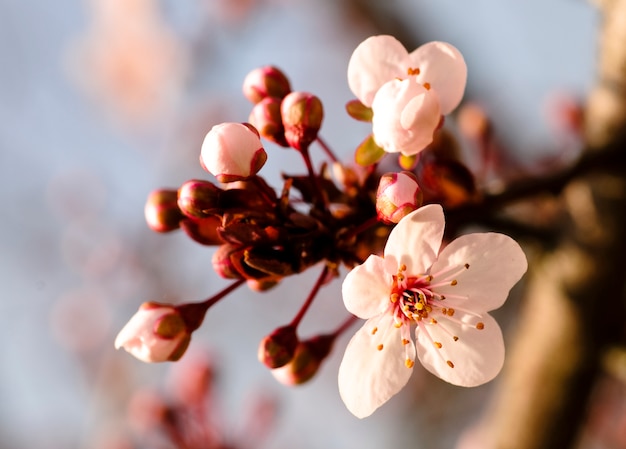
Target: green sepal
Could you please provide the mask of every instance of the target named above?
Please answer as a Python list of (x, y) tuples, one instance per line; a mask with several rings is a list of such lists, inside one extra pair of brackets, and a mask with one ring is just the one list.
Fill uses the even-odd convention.
[(369, 107), (366, 106), (357, 99), (355, 99), (348, 102), (345, 107), (348, 114), (353, 118), (359, 121), (367, 122), (371, 122), (373, 117), (373, 110)]
[(362, 166), (369, 166), (379, 162), (386, 153), (383, 148), (377, 145), (374, 140), (373, 135), (369, 135), (357, 148), (355, 152), (355, 159), (356, 163)]

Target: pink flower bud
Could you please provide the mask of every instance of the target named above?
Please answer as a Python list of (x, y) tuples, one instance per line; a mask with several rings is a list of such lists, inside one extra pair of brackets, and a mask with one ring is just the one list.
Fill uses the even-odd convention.
[(177, 202), (179, 193), (175, 190), (159, 189), (150, 193), (144, 208), (145, 219), (148, 225), (153, 231), (160, 232), (169, 232), (178, 229), (180, 222), (184, 217), (179, 208)]
[(267, 97), (275, 97), (281, 99), (285, 97), (291, 90), (290, 84), (284, 73), (277, 68), (272, 66), (265, 66), (254, 70), (249, 73), (244, 80), (243, 85), (243, 92), (247, 99), (255, 104)]
[(283, 99), (281, 106), (281, 111), (283, 123), (285, 130), (285, 137), (290, 146), (300, 151), (308, 147), (316, 138), (322, 123), (323, 117), (323, 106), (319, 98), (312, 94), (304, 92), (292, 92)]
[(273, 376), (280, 382), (288, 386), (303, 384), (312, 378), (317, 372), (323, 361), (331, 351), (335, 336), (333, 335), (318, 336), (306, 341), (300, 342), (297, 347), (294, 355), (290, 362), (279, 368), (272, 370)]
[(118, 349), (122, 347), (136, 358), (145, 362), (177, 361), (184, 353), (190, 341), (190, 334), (182, 316), (176, 307), (169, 305), (148, 302), (142, 304), (136, 313), (118, 334), (115, 341), (115, 348)]
[(272, 369), (278, 368), (287, 364), (292, 360), (298, 344), (298, 338), (296, 334), (296, 330), (293, 326), (289, 325), (277, 329), (263, 339), (260, 344), (258, 352), (259, 361), (263, 363), (267, 366)]
[(178, 206), (183, 214), (191, 218), (206, 218), (216, 213), (219, 213), (219, 198), (222, 190), (210, 182), (202, 180), (197, 180), (193, 179), (182, 184), (178, 191)]
[(402, 218), (420, 207), (423, 200), (423, 196), (415, 175), (410, 172), (403, 171), (398, 173), (387, 173), (382, 176), (380, 180), (376, 198), (376, 207), (378, 219), (388, 224), (393, 223), (398, 223)]
[(223, 123), (213, 127), (206, 136), (202, 145), (200, 160), (204, 168), (221, 182), (225, 183), (247, 179), (255, 175), (262, 167), (267, 159), (267, 155), (262, 145), (258, 135), (251, 126), (239, 123)]
[(289, 146), (285, 138), (285, 131), (281, 115), (281, 99), (274, 97), (266, 97), (254, 106), (249, 117), (250, 122), (259, 132), (261, 136), (277, 144), (285, 147)]

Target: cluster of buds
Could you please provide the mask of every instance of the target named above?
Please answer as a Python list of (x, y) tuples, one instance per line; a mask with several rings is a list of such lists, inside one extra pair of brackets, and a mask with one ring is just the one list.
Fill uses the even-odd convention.
[[(349, 83), (357, 99), (347, 103), (347, 114), (358, 120), (372, 122), (372, 132), (355, 151), (354, 164), (343, 165), (319, 135), (324, 113), (321, 100), (311, 93), (292, 91), (288, 78), (276, 67), (268, 66), (254, 70), (244, 79), (243, 92), (253, 104), (247, 123), (224, 123), (213, 126), (206, 136), (200, 152), (200, 164), (214, 179), (191, 179), (175, 189), (159, 189), (149, 195), (144, 214), (150, 228), (160, 233), (181, 229), (197, 243), (214, 247), (213, 267), (217, 274), (234, 282), (223, 291), (202, 302), (177, 306), (145, 306), (120, 334), (116, 343), (146, 362), (179, 359), (209, 307), (245, 282), (253, 290), (268, 290), (285, 278), (319, 265), (322, 271), (306, 300), (291, 322), (279, 327), (260, 342), (258, 357), (279, 381), (293, 386), (311, 379), (331, 350), (335, 339), (353, 323), (355, 317), (349, 314), (337, 330), (300, 340), (297, 327), (321, 287), (339, 275), (341, 266), (351, 269), (365, 262), (371, 254), (380, 254), (393, 227), (424, 204), (437, 203), (448, 209), (475, 201), (477, 194), (473, 175), (460, 160), (456, 141), (443, 126), (443, 117), (459, 104), (465, 85), (465, 64), (459, 52), (447, 43), (432, 43), (410, 55), (392, 37), (379, 37), (366, 40), (355, 52), (348, 69)], [(259, 174), (271, 153), (265, 149), (262, 139), (278, 146), (297, 150), (307, 170), (301, 174), (284, 173), (281, 191), (274, 190)], [(315, 143), (329, 160), (314, 168), (309, 152)], [(380, 170), (383, 156), (395, 152), (397, 165)], [(396, 71), (384, 64), (387, 50), (398, 54)], [(370, 60), (374, 56), (383, 58), (382, 72), (372, 74)]]

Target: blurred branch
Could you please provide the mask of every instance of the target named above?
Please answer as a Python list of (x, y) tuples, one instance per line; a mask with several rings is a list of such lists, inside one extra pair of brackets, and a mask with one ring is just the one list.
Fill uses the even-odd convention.
[[(622, 169), (596, 171), (566, 180), (561, 196), (568, 210), (568, 222), (563, 231), (559, 245), (535, 264), (517, 329), (498, 390), (485, 419), (478, 432), (484, 448), (513, 449), (566, 448), (574, 446), (584, 420), (592, 387), (601, 373), (602, 356), (610, 346), (622, 340), (626, 315), (625, 298), (626, 282), (622, 260), (626, 251), (626, 172)], [(610, 148), (624, 152), (626, 141), (621, 131), (626, 125), (626, 42), (626, 0), (611, 0), (601, 4), (604, 19), (601, 30), (598, 86), (590, 94), (586, 111), (586, 137), (588, 148), (584, 158), (592, 158)]]

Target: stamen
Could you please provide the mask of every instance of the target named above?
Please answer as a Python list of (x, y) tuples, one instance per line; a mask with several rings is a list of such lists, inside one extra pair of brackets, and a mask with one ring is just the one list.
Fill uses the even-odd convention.
[(439, 349), (443, 348), (442, 347), (442, 343), (440, 342), (434, 341), (433, 343), (435, 347), (437, 347)]
[(411, 341), (405, 338), (402, 339), (402, 344), (405, 345), (409, 344), (410, 342)]
[(446, 315), (447, 315), (451, 317), (454, 315), (456, 309), (450, 308), (446, 310), (444, 309), (441, 311)]
[(456, 279), (453, 279), (450, 284), (452, 286), (456, 286), (458, 283)]
[(459, 339), (459, 337), (455, 335), (454, 337), (453, 335), (453, 340), (456, 341), (460, 340)]
[(454, 365), (452, 361), (448, 360), (446, 362), (450, 368), (454, 368)]
[(423, 84), (424, 88), (427, 88), (425, 89), (430, 90), (431, 86), (430, 83), (427, 82)]
[(411, 360), (407, 358), (405, 361), (405, 366), (408, 368), (413, 368), (414, 366), (414, 361)]
[(415, 76), (420, 74), (420, 69), (418, 68), (413, 68), (409, 67), (407, 71), (407, 74), (410, 76)]
[(375, 335), (378, 330), (378, 327), (374, 327), (371, 332), (372, 335)]
[(377, 350), (380, 351), (383, 349), (383, 344), (380, 344), (377, 346)]
[(476, 325), (476, 329), (481, 330), (483, 330), (485, 326), (483, 322), (478, 322)]

